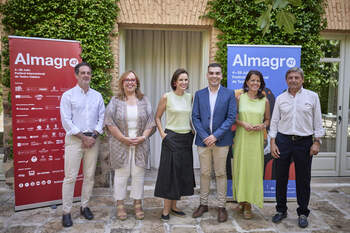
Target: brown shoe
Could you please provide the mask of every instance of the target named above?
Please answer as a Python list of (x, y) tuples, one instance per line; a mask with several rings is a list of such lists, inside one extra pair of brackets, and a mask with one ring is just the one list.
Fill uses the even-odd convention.
[(227, 212), (225, 207), (221, 208), (219, 206), (218, 211), (218, 222), (223, 222), (227, 221)]
[(205, 212), (208, 212), (208, 206), (206, 205), (200, 205), (197, 209), (192, 215), (193, 218), (197, 218), (202, 216)]
[(252, 217), (251, 204), (249, 203), (245, 203), (244, 207), (243, 216), (245, 219), (251, 219)]

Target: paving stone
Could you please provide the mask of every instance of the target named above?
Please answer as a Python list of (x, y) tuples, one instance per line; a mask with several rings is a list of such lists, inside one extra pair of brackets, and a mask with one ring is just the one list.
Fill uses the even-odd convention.
[(229, 217), (228, 221), (227, 221), (223, 223), (219, 223), (216, 218), (202, 219), (200, 222), (200, 226), (202, 231), (206, 233), (221, 233), (238, 232), (233, 223), (233, 219)]
[(90, 199), (89, 203), (89, 207), (90, 205), (91, 209), (96, 206), (106, 206), (111, 207), (115, 205), (115, 201), (113, 200), (112, 196), (94, 196)]
[(171, 228), (171, 233), (197, 233), (197, 231), (195, 226), (183, 227), (174, 226), (172, 227)]
[(8, 226), (15, 226), (20, 222), (26, 225), (41, 225), (49, 219), (51, 215), (51, 210), (47, 207), (45, 208), (41, 208), (30, 210), (16, 212), (16, 214), (13, 214), (11, 218), (9, 218)]
[(14, 226), (9, 228), (4, 232), (9, 233), (31, 233), (35, 232), (37, 227), (35, 226)]
[(350, 186), (348, 187), (344, 187), (338, 188), (347, 195), (350, 195)]
[(337, 209), (327, 201), (318, 201), (320, 202), (315, 202), (311, 203), (312, 208), (316, 213), (316, 214), (322, 218), (324, 222), (330, 226), (331, 230), (334, 230), (340, 232), (350, 232), (350, 230), (349, 219), (344, 218), (345, 216), (342, 212)]
[(143, 233), (143, 232), (148, 233), (166, 233), (164, 224), (160, 219), (160, 214), (162, 210), (161, 208), (158, 209), (146, 209), (145, 212), (145, 218), (142, 222), (142, 225), (139, 230)]

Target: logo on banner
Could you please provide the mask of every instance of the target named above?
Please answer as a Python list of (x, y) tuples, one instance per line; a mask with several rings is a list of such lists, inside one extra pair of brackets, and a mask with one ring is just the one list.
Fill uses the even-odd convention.
[(57, 69), (62, 69), (60, 68), (65, 67), (68, 65), (72, 67), (75, 67), (79, 62), (77, 58), (66, 58), (54, 57), (56, 58), (50, 57), (45, 57), (33, 56), (29, 53), (26, 53), (25, 57), (23, 54), (19, 52), (16, 57), (15, 63), (13, 64), (17, 65), (19, 64), (37, 66), (52, 66)]
[(273, 58), (265, 57), (261, 57), (255, 56), (257, 57), (251, 57), (244, 53), (242, 58), (241, 54), (236, 54), (232, 65), (234, 67), (238, 65), (244, 67), (268, 67), (272, 69), (272, 70), (276, 70), (284, 66), (284, 63), (287, 67), (291, 68), (296, 66), (296, 59), (292, 57), (284, 58), (286, 57), (271, 57)]

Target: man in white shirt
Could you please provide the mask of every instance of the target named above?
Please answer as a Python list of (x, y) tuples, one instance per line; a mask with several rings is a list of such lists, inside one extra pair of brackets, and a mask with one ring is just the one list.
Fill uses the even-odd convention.
[(105, 108), (103, 99), (100, 93), (90, 88), (91, 74), (91, 68), (89, 64), (82, 62), (75, 67), (75, 75), (77, 79), (77, 85), (73, 88), (63, 93), (60, 104), (60, 110), (62, 125), (66, 132), (65, 143), (64, 165), (65, 175), (62, 188), (63, 211), (62, 224), (65, 228), (73, 225), (70, 212), (72, 207), (75, 182), (77, 177), (82, 159), (83, 159), (83, 171), (84, 177), (81, 198), (81, 206), (80, 211), (83, 216), (89, 220), (93, 219), (93, 215), (88, 206), (88, 202), (91, 195), (94, 182), (95, 171), (98, 154), (99, 140), (98, 136), (103, 133), (103, 124)]
[(302, 68), (290, 68), (286, 74), (286, 81), (289, 89), (277, 97), (271, 121), (270, 130), (269, 134), (271, 138), (271, 155), (275, 158), (276, 166), (276, 200), (277, 204), (276, 207), (277, 213), (273, 216), (272, 220), (275, 224), (287, 217), (287, 200), (286, 196), (290, 163), (292, 158), (295, 164), (297, 198), (298, 206), (297, 210), (299, 227), (304, 228), (308, 226), (308, 222), (307, 218), (310, 212), (308, 207), (310, 196), (311, 168), (313, 156), (318, 154), (322, 142), (321, 138), (324, 134), (324, 130), (322, 126), (322, 118), (319, 98), (316, 93), (302, 87), (304, 80), (304, 74)]

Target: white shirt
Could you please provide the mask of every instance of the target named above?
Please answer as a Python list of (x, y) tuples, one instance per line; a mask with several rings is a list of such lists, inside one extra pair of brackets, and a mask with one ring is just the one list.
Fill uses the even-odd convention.
[(100, 93), (90, 88), (86, 93), (77, 85), (75, 87), (63, 93), (60, 104), (61, 121), (67, 135), (75, 135), (81, 132), (92, 132), (95, 130), (101, 134), (103, 133), (103, 124), (105, 108), (104, 104), (103, 99)]
[(318, 138), (322, 137), (324, 134), (324, 130), (322, 126), (322, 117), (319, 98), (316, 92), (301, 88), (296, 94), (295, 97), (286, 91), (277, 97), (274, 108), (271, 121), (269, 134), (271, 138), (275, 138), (278, 132), (283, 134), (290, 135), (306, 136), (313, 135)]
[(208, 87), (209, 92), (209, 96), (210, 112), (210, 128), (211, 132), (213, 132), (212, 130), (213, 118), (215, 105), (217, 97), (220, 87), (220, 84), (219, 87), (216, 92), (211, 92), (210, 88)]

